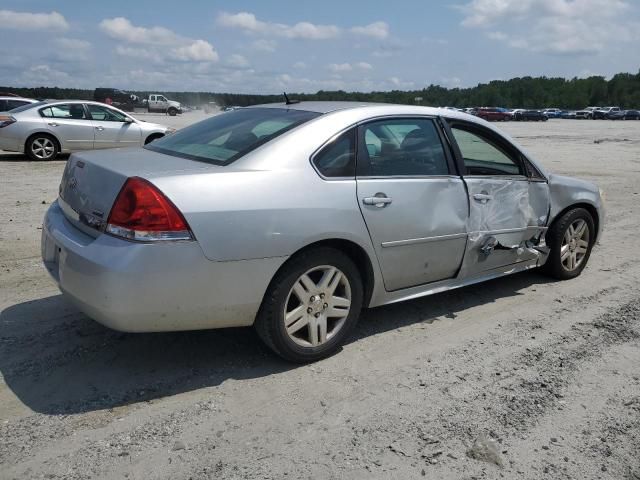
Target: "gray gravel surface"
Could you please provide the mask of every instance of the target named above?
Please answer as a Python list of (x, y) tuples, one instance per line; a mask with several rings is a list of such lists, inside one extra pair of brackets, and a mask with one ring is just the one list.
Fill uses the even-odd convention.
[[(295, 366), (280, 361), (264, 348), (250, 329), (160, 334), (121, 334), (96, 324), (64, 301), (39, 262), (40, 219), (55, 196), (64, 161), (30, 162), (20, 155), (0, 155), (0, 478), (254, 479), (312, 478), (555, 479), (640, 479), (640, 227), (640, 122), (572, 121), (555, 120), (544, 123), (506, 123), (500, 125), (552, 170), (596, 181), (605, 191), (608, 215), (605, 233), (581, 278), (557, 283), (533, 271), (434, 296), (364, 312), (353, 339), (336, 356), (313, 365)], [(202, 117), (189, 113), (180, 117), (144, 116), (147, 120), (183, 125)]]

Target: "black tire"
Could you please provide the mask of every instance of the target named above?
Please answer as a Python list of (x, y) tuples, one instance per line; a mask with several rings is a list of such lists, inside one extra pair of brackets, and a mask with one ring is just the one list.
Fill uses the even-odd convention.
[(164, 136), (163, 134), (152, 134), (148, 136), (145, 141), (145, 145), (146, 145)]
[(176, 116), (177, 114), (177, 110), (174, 108), (169, 108), (168, 110), (168, 114), (171, 116)]
[[(55, 159), (61, 149), (56, 138), (51, 135), (44, 133), (37, 133), (28, 138), (25, 144), (25, 153), (32, 161), (47, 161)], [(49, 148), (45, 149), (41, 147), (48, 146)]]
[[(576, 208), (568, 211), (555, 221), (549, 229), (546, 236), (546, 240), (547, 244), (550, 248), (549, 256), (543, 268), (546, 273), (555, 278), (562, 280), (572, 279), (580, 275), (587, 264), (593, 247), (596, 233), (594, 221), (590, 213), (586, 210), (582, 208)], [(589, 233), (589, 237), (587, 250), (579, 264), (572, 270), (568, 270), (563, 264), (561, 258), (561, 250), (563, 239), (569, 227), (579, 220), (585, 220)]]
[[(302, 252), (294, 256), (280, 269), (271, 282), (265, 295), (254, 325), (258, 334), (267, 346), (284, 359), (296, 363), (309, 363), (325, 358), (335, 353), (348, 337), (356, 324), (362, 307), (363, 297), (363, 287), (360, 273), (352, 260), (342, 252), (333, 248), (325, 247), (321, 247)], [(295, 284), (302, 275), (315, 267), (332, 266), (340, 270), (348, 280), (351, 291), (351, 303), (349, 313), (341, 328), (326, 343), (313, 347), (300, 346), (291, 339), (285, 328), (284, 312), (289, 293)]]

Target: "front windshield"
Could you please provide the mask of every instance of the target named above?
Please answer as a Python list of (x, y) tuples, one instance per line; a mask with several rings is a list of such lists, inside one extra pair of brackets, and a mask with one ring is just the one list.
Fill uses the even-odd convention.
[(281, 108), (247, 108), (219, 114), (211, 118), (195, 124), (147, 145), (144, 148), (165, 154), (220, 165), (226, 165), (236, 160), (249, 152), (288, 131), (318, 116), (318, 113), (298, 110), (292, 110)]

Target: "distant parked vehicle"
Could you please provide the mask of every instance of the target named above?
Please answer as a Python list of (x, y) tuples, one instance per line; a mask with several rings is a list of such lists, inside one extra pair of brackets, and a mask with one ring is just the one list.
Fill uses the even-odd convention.
[(624, 113), (624, 120), (640, 120), (640, 110), (626, 110)]
[(594, 117), (594, 111), (598, 109), (598, 107), (588, 107), (584, 109), (576, 111), (575, 113), (576, 115), (576, 119), (593, 119)]
[(547, 116), (547, 118), (551, 119), (552, 118), (561, 118), (562, 114), (565, 113), (565, 112), (558, 108), (548, 108), (542, 111), (542, 113)]
[(563, 119), (576, 119), (576, 112), (574, 111), (565, 111), (560, 114), (560, 118)]
[(120, 109), (126, 111), (132, 112), (136, 106), (140, 103), (140, 99), (138, 96), (119, 89), (109, 88), (96, 88), (94, 92), (94, 101), (106, 104)]
[(39, 102), (37, 100), (28, 98), (24, 98), (11, 95), (12, 96), (0, 96), (0, 112), (8, 112), (16, 108), (26, 105), (35, 103)]
[(493, 107), (483, 107), (475, 109), (474, 115), (488, 121), (504, 121), (512, 119), (512, 114), (504, 109)]
[(549, 119), (545, 114), (540, 111), (536, 110), (519, 110), (514, 112), (513, 116), (514, 120), (519, 121), (545, 121)]
[(609, 106), (611, 107), (603, 107), (593, 110), (592, 115), (592, 119), (615, 119), (616, 115), (610, 115), (621, 111), (620, 107), (615, 107)]
[(74, 100), (63, 100), (59, 101), (46, 101), (25, 105), (0, 116), (0, 150), (25, 153), (33, 160), (52, 160), (60, 153), (66, 153), (83, 150), (145, 145), (175, 130), (168, 127), (138, 120), (119, 109), (97, 102)]
[(606, 113), (605, 114), (604, 119), (609, 120), (624, 120), (625, 116), (625, 112), (621, 110), (613, 110)]
[(158, 94), (152, 94), (144, 101), (147, 107), (148, 112), (158, 112), (165, 113), (171, 116), (183, 113), (183, 109), (180, 103), (172, 100), (168, 100), (164, 95)]

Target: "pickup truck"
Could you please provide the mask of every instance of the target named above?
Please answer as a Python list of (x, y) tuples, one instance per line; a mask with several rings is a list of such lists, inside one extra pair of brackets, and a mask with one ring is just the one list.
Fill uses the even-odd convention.
[(159, 112), (166, 113), (171, 116), (175, 116), (177, 114), (182, 113), (182, 107), (180, 103), (172, 100), (168, 100), (164, 95), (158, 94), (151, 94), (148, 98), (143, 101), (147, 108), (148, 112)]

